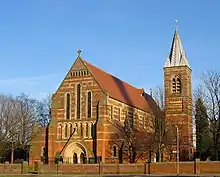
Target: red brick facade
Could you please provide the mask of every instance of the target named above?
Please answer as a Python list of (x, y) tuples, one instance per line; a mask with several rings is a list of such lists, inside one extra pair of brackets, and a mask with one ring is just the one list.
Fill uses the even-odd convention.
[[(109, 120), (116, 120), (122, 123), (124, 122), (126, 116), (132, 115), (135, 126), (139, 126), (143, 129), (147, 129), (146, 121), (154, 116), (154, 112), (157, 108), (156, 104), (150, 96), (145, 93), (147, 97), (142, 96), (143, 92), (143, 89), (138, 89), (110, 75), (86, 62), (79, 57), (78, 57), (70, 70), (52, 98), (51, 121), (48, 128), (48, 158), (49, 162), (53, 162), (58, 155), (62, 156), (65, 163), (85, 163), (90, 161), (97, 157), (101, 157), (102, 163), (111, 163), (118, 162), (118, 148), (116, 158), (113, 154), (113, 148), (115, 139), (112, 136), (117, 130)], [(41, 158), (43, 147), (46, 147), (45, 137), (45, 133), (40, 134), (42, 135), (34, 138), (32, 142), (32, 150), (30, 153), (30, 164), (35, 160), (40, 160)], [(89, 91), (91, 95), (91, 113), (88, 112), (88, 104), (89, 100), (88, 95)], [(75, 128), (75, 132), (68, 143), (69, 137)], [(80, 93), (80, 101), (78, 102), (78, 90)], [(80, 105), (79, 114), (77, 109), (78, 104)], [(68, 98), (70, 102), (69, 107), (67, 106)], [(107, 89), (109, 82), (113, 83)]]
[[(132, 86), (88, 63), (78, 56), (76, 60), (52, 98), (51, 121), (47, 130), (48, 134), (43, 130), (41, 135), (34, 138), (32, 142), (32, 149), (30, 153), (30, 162), (37, 160), (41, 160), (43, 146), (46, 147), (46, 152), (49, 162), (54, 162), (56, 156), (62, 156), (64, 163), (85, 163), (93, 161), (100, 156), (103, 163), (119, 163), (118, 154), (113, 152), (119, 151), (114, 144), (115, 140), (112, 135), (118, 130), (111, 124), (111, 120), (115, 120), (121, 123), (125, 122), (125, 118), (131, 118), (134, 126), (145, 131), (153, 131), (149, 128), (159, 111), (157, 105), (150, 95), (146, 94), (143, 89), (139, 89)], [(191, 69), (187, 66), (171, 66), (168, 59), (168, 63), (164, 70), (164, 84), (165, 106), (165, 118), (178, 126), (180, 130), (181, 159), (185, 160), (189, 159), (192, 148), (192, 102), (191, 79)], [(176, 30), (174, 39), (178, 38), (178, 34)], [(173, 50), (179, 49), (183, 46), (177, 46)], [(148, 157), (141, 158), (145, 161)], [(179, 40), (176, 45), (180, 45)], [(174, 51), (178, 54), (178, 51)]]
[[(180, 145), (181, 149), (180, 154), (180, 159), (183, 160), (189, 160), (192, 156), (193, 147), (192, 116), (192, 98), (191, 77), (191, 69), (187, 66), (181, 66), (177, 67), (172, 67), (164, 68), (164, 72), (165, 100), (165, 106), (166, 104), (165, 113), (166, 119), (173, 122), (174, 124), (178, 126), (180, 133)], [(176, 93), (173, 93), (172, 86), (173, 78), (176, 77), (180, 78), (181, 84), (181, 91)]]

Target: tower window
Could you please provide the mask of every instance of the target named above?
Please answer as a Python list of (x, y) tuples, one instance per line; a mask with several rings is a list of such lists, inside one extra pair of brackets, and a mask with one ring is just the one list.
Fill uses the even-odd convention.
[(76, 114), (77, 119), (80, 119), (80, 100), (81, 92), (80, 94), (81, 90), (81, 87), (79, 83), (77, 86), (77, 106), (76, 104), (77, 108), (76, 107), (77, 114), (76, 112), (77, 116)]
[(70, 93), (67, 93), (66, 98), (66, 119), (70, 119)]
[(92, 95), (90, 91), (89, 90), (88, 94), (87, 98), (88, 96), (87, 100), (88, 98), (87, 103), (87, 117), (90, 118), (91, 118), (92, 108)]
[(177, 76), (175, 76), (172, 80), (172, 93), (181, 93), (181, 81), (179, 77)]

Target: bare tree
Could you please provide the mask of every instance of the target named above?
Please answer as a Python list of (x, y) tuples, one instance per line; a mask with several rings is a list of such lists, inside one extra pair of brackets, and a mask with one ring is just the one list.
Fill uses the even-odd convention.
[(216, 160), (219, 160), (220, 152), (220, 73), (216, 71), (210, 70), (202, 74), (202, 83), (200, 87), (197, 91), (196, 95), (200, 97), (204, 102), (205, 107), (206, 105), (209, 122), (210, 130), (212, 141), (212, 148), (211, 152), (212, 154), (212, 158)]
[(18, 126), (18, 133), (16, 145), (17, 147), (22, 149), (25, 150), (28, 146), (29, 145), (33, 135), (33, 129), (34, 125), (37, 120), (38, 116), (37, 107), (37, 101), (34, 99), (29, 98), (27, 95), (23, 94), (19, 95), (21, 96), (16, 97), (16, 117), (18, 121), (17, 128)]
[(16, 106), (15, 101), (11, 95), (2, 95), (4, 94), (0, 95), (0, 149), (1, 157), (4, 153), (6, 149), (7, 150), (11, 148), (10, 143), (11, 145), (15, 136), (16, 138), (18, 128), (17, 127), (18, 120), (17, 122), (16, 118), (16, 113), (15, 115)]
[(38, 113), (38, 123), (39, 121), (40, 126), (45, 127), (47, 127), (51, 118), (51, 103), (52, 105), (51, 95), (48, 95), (47, 97), (42, 100), (38, 101), (37, 111)]
[(164, 104), (164, 90), (162, 86), (158, 86), (152, 90), (152, 95), (153, 99), (154, 99), (161, 110), (164, 110), (165, 105)]
[[(1, 157), (5, 152), (5, 151), (10, 150), (11, 152), (11, 161), (13, 164), (14, 158), (14, 149), (20, 149), (26, 152), (29, 150), (29, 147), (31, 139), (35, 136), (33, 133), (34, 124), (38, 121), (39, 117), (38, 107), (39, 105), (37, 100), (31, 98), (24, 94), (19, 95), (21, 96), (14, 97), (10, 95), (2, 95), (4, 94), (0, 95), (0, 153)], [(41, 130), (40, 129), (39, 127), (39, 131), (35, 132), (37, 133)]]
[(119, 149), (120, 154), (119, 155), (119, 160), (126, 159), (128, 159), (129, 164), (130, 163), (136, 163), (139, 159), (144, 157), (148, 151), (152, 143), (152, 138), (153, 136), (149, 132), (136, 128), (138, 127), (133, 126), (130, 119), (126, 118), (123, 125), (120, 121), (114, 120), (110, 120), (113, 125), (114, 125), (116, 129), (116, 133), (113, 136), (114, 142), (111, 143), (116, 144)]

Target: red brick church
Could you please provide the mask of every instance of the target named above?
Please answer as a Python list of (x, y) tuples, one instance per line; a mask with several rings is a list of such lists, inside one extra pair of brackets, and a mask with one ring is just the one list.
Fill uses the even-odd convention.
[[(133, 126), (146, 131), (152, 131), (149, 127), (150, 123), (149, 120), (153, 120), (158, 112), (158, 106), (151, 96), (145, 92), (143, 88), (137, 88), (102, 70), (83, 59), (80, 54), (82, 52), (78, 50), (78, 56), (57, 90), (52, 97), (51, 120), (47, 129), (42, 130), (40, 134), (32, 139), (29, 160), (30, 164), (37, 160), (42, 160), (42, 157), (46, 155), (50, 162), (55, 161), (56, 157), (61, 156), (63, 163), (89, 163), (98, 156), (103, 163), (118, 162), (118, 148), (111, 135), (116, 131), (109, 120), (113, 120), (123, 124), (126, 118), (130, 119)], [(191, 79), (191, 72), (179, 35), (178, 31), (176, 28), (170, 52), (165, 64), (164, 69), (165, 118), (173, 121), (182, 126), (180, 136), (183, 143), (181, 146), (187, 152), (186, 156), (190, 155), (192, 147), (192, 102)]]

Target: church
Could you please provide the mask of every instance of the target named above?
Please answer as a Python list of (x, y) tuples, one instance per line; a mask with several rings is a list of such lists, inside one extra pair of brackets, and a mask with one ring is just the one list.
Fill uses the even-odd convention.
[[(72, 164), (87, 163), (97, 163), (97, 158), (104, 163), (119, 163), (119, 148), (112, 135), (117, 131), (111, 123), (111, 119), (122, 124), (129, 118), (132, 127), (137, 127), (143, 131), (150, 132), (150, 120), (156, 119), (159, 109), (154, 99), (141, 88), (137, 88), (127, 83), (95, 66), (83, 59), (79, 49), (77, 58), (58, 88), (52, 97), (51, 116), (51, 120), (47, 128), (43, 129), (40, 134), (32, 139), (29, 157), (29, 163), (42, 160), (42, 157), (47, 158), (46, 162), (53, 163), (58, 157), (64, 163)], [(169, 55), (166, 60), (164, 68), (164, 96), (165, 104), (164, 115), (166, 119), (176, 123), (182, 127), (180, 131), (181, 148), (186, 152), (184, 156), (190, 156), (192, 153), (192, 101), (191, 75), (191, 70), (179, 36), (178, 28), (176, 29), (174, 35)]]

